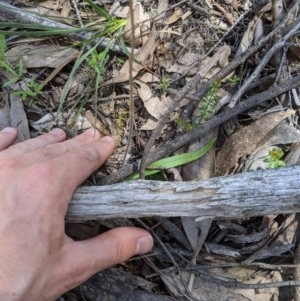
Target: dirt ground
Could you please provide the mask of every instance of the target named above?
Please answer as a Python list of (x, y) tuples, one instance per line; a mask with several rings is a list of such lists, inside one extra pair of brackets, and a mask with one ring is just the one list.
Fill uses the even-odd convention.
[[(112, 135), (116, 142), (116, 149), (112, 157), (85, 182), (84, 186), (106, 185), (141, 178), (165, 182), (201, 181), (217, 177), (279, 168), (298, 164), (300, 139), (298, 112), (300, 104), (299, 95), (300, 47), (299, 43), (300, 7), (297, 1), (205, 0), (170, 1), (166, 0), (117, 1), (45, 0), (28, 1), (10, 0), (0, 8), (0, 83), (1, 89), (0, 128), (10, 125), (17, 127), (20, 141), (45, 133), (54, 127), (61, 127), (72, 137), (93, 125), (104, 135)], [(154, 235), (155, 245), (152, 252), (98, 274), (79, 287), (61, 297), (58, 301), (162, 300), (235, 300), (240, 301), (299, 300), (298, 214), (279, 214), (274, 206), (274, 212), (269, 208), (269, 215), (245, 213), (229, 219), (224, 216), (197, 219), (193, 214), (168, 217), (143, 214), (134, 218), (119, 217), (107, 219), (87, 220), (71, 223), (67, 216), (66, 233), (77, 240), (92, 237), (114, 227), (132, 225), (146, 228)]]

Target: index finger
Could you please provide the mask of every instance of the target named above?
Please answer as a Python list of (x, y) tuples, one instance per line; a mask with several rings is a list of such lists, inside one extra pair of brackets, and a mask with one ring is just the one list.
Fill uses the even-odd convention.
[(69, 144), (69, 150), (61, 155), (53, 158), (51, 161), (57, 168), (58, 173), (56, 178), (64, 180), (64, 191), (72, 194), (75, 190), (89, 175), (100, 167), (111, 155), (115, 147), (115, 143), (112, 137), (106, 136), (93, 142), (77, 147), (72, 148)]

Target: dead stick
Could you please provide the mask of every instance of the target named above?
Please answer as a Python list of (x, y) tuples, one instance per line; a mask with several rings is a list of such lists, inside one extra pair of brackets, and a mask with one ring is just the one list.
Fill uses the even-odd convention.
[(228, 219), (241, 218), (271, 214), (279, 214), (294, 213), (300, 211), (300, 165), (272, 170), (263, 170), (210, 179), (202, 181), (182, 182), (134, 181), (123, 182), (118, 184), (104, 186), (80, 187), (75, 193), (67, 214), (67, 220), (77, 221), (106, 218), (127, 217), (162, 216), (168, 217), (175, 216), (195, 216), (200, 219), (215, 218), (224, 218)]
[(229, 104), (229, 107), (234, 107), (237, 102), (247, 89), (250, 84), (256, 79), (257, 79), (260, 73), (270, 60), (276, 53), (277, 52), (285, 46), (288, 40), (298, 33), (300, 26), (300, 15), (295, 21), (294, 26), (291, 30), (274, 45), (272, 47), (266, 54), (259, 64), (256, 68), (246, 80), (233, 97)]

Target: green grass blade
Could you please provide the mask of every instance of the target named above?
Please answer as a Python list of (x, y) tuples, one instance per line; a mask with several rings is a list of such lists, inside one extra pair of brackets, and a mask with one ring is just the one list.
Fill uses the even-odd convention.
[[(147, 168), (144, 175), (148, 176), (159, 172), (163, 169), (167, 169), (183, 165), (191, 162), (200, 158), (208, 152), (214, 144), (216, 140), (216, 138), (211, 138), (207, 144), (197, 151), (188, 153), (181, 154), (162, 159), (154, 162), (150, 164)], [(139, 179), (139, 173), (134, 173), (126, 178), (129, 180), (138, 179)]]
[(47, 29), (45, 28), (44, 27), (41, 31), (38, 27), (36, 31), (29, 30), (31, 31), (22, 31), (4, 30), (0, 30), (0, 34), (2, 35), (25, 36), (29, 36), (38, 37), (43, 36), (60, 35), (64, 35), (70, 33), (74, 33), (86, 31), (93, 31), (97, 29), (95, 28), (68, 28), (56, 29), (52, 27), (47, 27)]
[(102, 8), (95, 4), (90, 0), (85, 0), (85, 2), (87, 2), (97, 13), (103, 17), (108, 20), (112, 20), (112, 17), (105, 11), (107, 10), (102, 9)]
[(100, 42), (99, 42), (96, 44), (85, 53), (81, 56), (79, 56), (75, 62), (71, 71), (69, 75), (69, 77), (64, 87), (60, 98), (60, 102), (57, 111), (57, 116), (61, 116), (60, 115), (62, 111), (65, 100), (70, 90), (71, 86), (73, 82), (75, 73), (80, 66), (93, 51), (94, 50), (97, 48)]

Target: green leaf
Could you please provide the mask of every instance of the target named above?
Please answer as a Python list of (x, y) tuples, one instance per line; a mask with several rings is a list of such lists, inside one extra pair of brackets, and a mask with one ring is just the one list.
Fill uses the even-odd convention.
[(4, 59), (4, 55), (6, 50), (6, 42), (4, 36), (5, 35), (0, 35), (0, 60), (3, 60)]
[(90, 0), (85, 0), (98, 14), (102, 16), (106, 19), (108, 20), (112, 20), (113, 18), (106, 12), (107, 11), (103, 9), (99, 6), (95, 4)]
[[(200, 149), (198, 151), (187, 153), (177, 155), (162, 159), (154, 162), (150, 164), (147, 168), (144, 175), (148, 176), (159, 172), (163, 169), (167, 169), (175, 167), (189, 163), (196, 160), (200, 158), (208, 152), (214, 144), (216, 140), (216, 138), (212, 138), (209, 142)], [(139, 173), (134, 173), (126, 178), (129, 180), (139, 179)]]
[[(7, 31), (0, 30), (0, 35), (6, 35), (25, 36), (31, 36), (36, 37), (45, 36), (60, 35), (64, 35), (68, 33), (72, 33), (95, 30), (95, 28), (67, 28), (57, 29), (53, 27), (47, 27), (47, 29), (44, 28), (40, 30), (38, 27), (36, 31), (21, 31), (5, 30)], [(19, 26), (20, 28), (20, 23)]]

